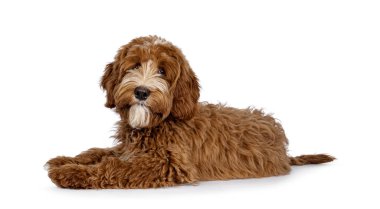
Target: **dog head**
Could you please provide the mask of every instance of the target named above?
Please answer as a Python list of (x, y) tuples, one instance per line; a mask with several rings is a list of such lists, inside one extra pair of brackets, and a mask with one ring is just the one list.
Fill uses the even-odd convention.
[(198, 81), (188, 62), (185, 58), (180, 49), (175, 46), (171, 43), (157, 36), (148, 36), (134, 39), (129, 43), (121, 47), (115, 57), (113, 62), (108, 64), (101, 79), (101, 86), (106, 92), (107, 100), (105, 106), (111, 108), (115, 108), (122, 118), (128, 121), (129, 125), (133, 128), (143, 128), (156, 126), (170, 116), (183, 120), (190, 119), (194, 114), (197, 108), (197, 103), (199, 96), (199, 86)]

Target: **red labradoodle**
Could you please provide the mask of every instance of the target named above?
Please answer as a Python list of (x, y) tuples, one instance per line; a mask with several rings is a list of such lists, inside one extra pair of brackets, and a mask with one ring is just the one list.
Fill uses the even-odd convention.
[(60, 156), (47, 161), (48, 175), (57, 186), (65, 188), (142, 188), (161, 187), (192, 183), (205, 180), (219, 180), (243, 178), (251, 178), (284, 175), (289, 173), (292, 165), (318, 164), (332, 161), (334, 158), (328, 155), (305, 155), (293, 157), (287, 155), (287, 146), (288, 142), (282, 127), (273, 117), (255, 109), (238, 109), (215, 104), (199, 103), (199, 87), (198, 80), (180, 49), (158, 36), (138, 37), (120, 48), (113, 62), (107, 65), (100, 84), (107, 94), (106, 107), (114, 109), (121, 117), (115, 137), (119, 144), (110, 148), (93, 148), (74, 157)]

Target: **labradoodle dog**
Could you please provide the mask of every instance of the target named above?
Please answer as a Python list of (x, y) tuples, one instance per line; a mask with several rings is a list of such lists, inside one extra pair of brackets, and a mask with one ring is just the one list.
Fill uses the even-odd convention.
[(104, 74), (101, 79), (101, 86), (106, 92), (106, 107), (113, 108), (121, 116), (115, 136), (117, 144), (110, 148), (92, 148), (74, 157), (60, 156), (47, 161), (48, 175), (57, 186), (65, 188), (141, 188), (162, 187), (192, 183), (204, 180), (221, 180), (243, 178), (256, 178), (289, 174), (292, 165), (318, 164), (333, 161), (333, 157), (324, 154), (293, 157), (287, 155), (287, 146), (288, 142), (282, 127), (274, 118), (256, 109), (238, 109), (215, 104), (199, 103), (199, 87), (198, 80), (180, 49), (169, 42), (157, 36), (148, 36), (135, 39), (120, 48), (113, 61), (106, 66)]

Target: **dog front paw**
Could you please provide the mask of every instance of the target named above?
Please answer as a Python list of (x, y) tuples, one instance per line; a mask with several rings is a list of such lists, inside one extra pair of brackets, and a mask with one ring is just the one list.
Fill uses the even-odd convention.
[(48, 170), (68, 164), (72, 164), (76, 162), (75, 161), (73, 158), (70, 157), (61, 156), (54, 158), (53, 158), (48, 161), (44, 166), (45, 169)]
[(66, 164), (68, 165), (63, 165), (59, 167), (51, 168), (49, 171), (48, 175), (51, 180), (55, 184), (59, 187), (64, 188), (69, 188), (80, 189), (91, 188), (90, 184), (91, 176), (91, 175), (86, 167), (80, 165), (70, 164)]

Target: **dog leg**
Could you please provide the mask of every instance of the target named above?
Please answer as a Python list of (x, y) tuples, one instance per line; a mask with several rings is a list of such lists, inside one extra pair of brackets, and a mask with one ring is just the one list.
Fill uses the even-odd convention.
[(88, 165), (68, 164), (58, 167), (53, 168), (49, 170), (49, 176), (56, 185), (63, 188), (88, 189), (113, 188), (125, 189), (130, 188), (143, 188), (162, 187), (195, 182), (192, 172), (184, 170), (182, 167), (172, 164), (167, 159), (161, 159), (156, 156), (151, 156), (145, 155), (134, 159), (133, 161), (123, 161), (115, 157), (104, 158), (100, 163), (93, 165)]
[(109, 148), (92, 148), (74, 157), (59, 156), (55, 158), (50, 159), (45, 165), (48, 171), (49, 169), (57, 167), (68, 164), (79, 164), (88, 165), (97, 163), (101, 161), (103, 157), (110, 156), (119, 156), (120, 154), (120, 145), (115, 147)]

